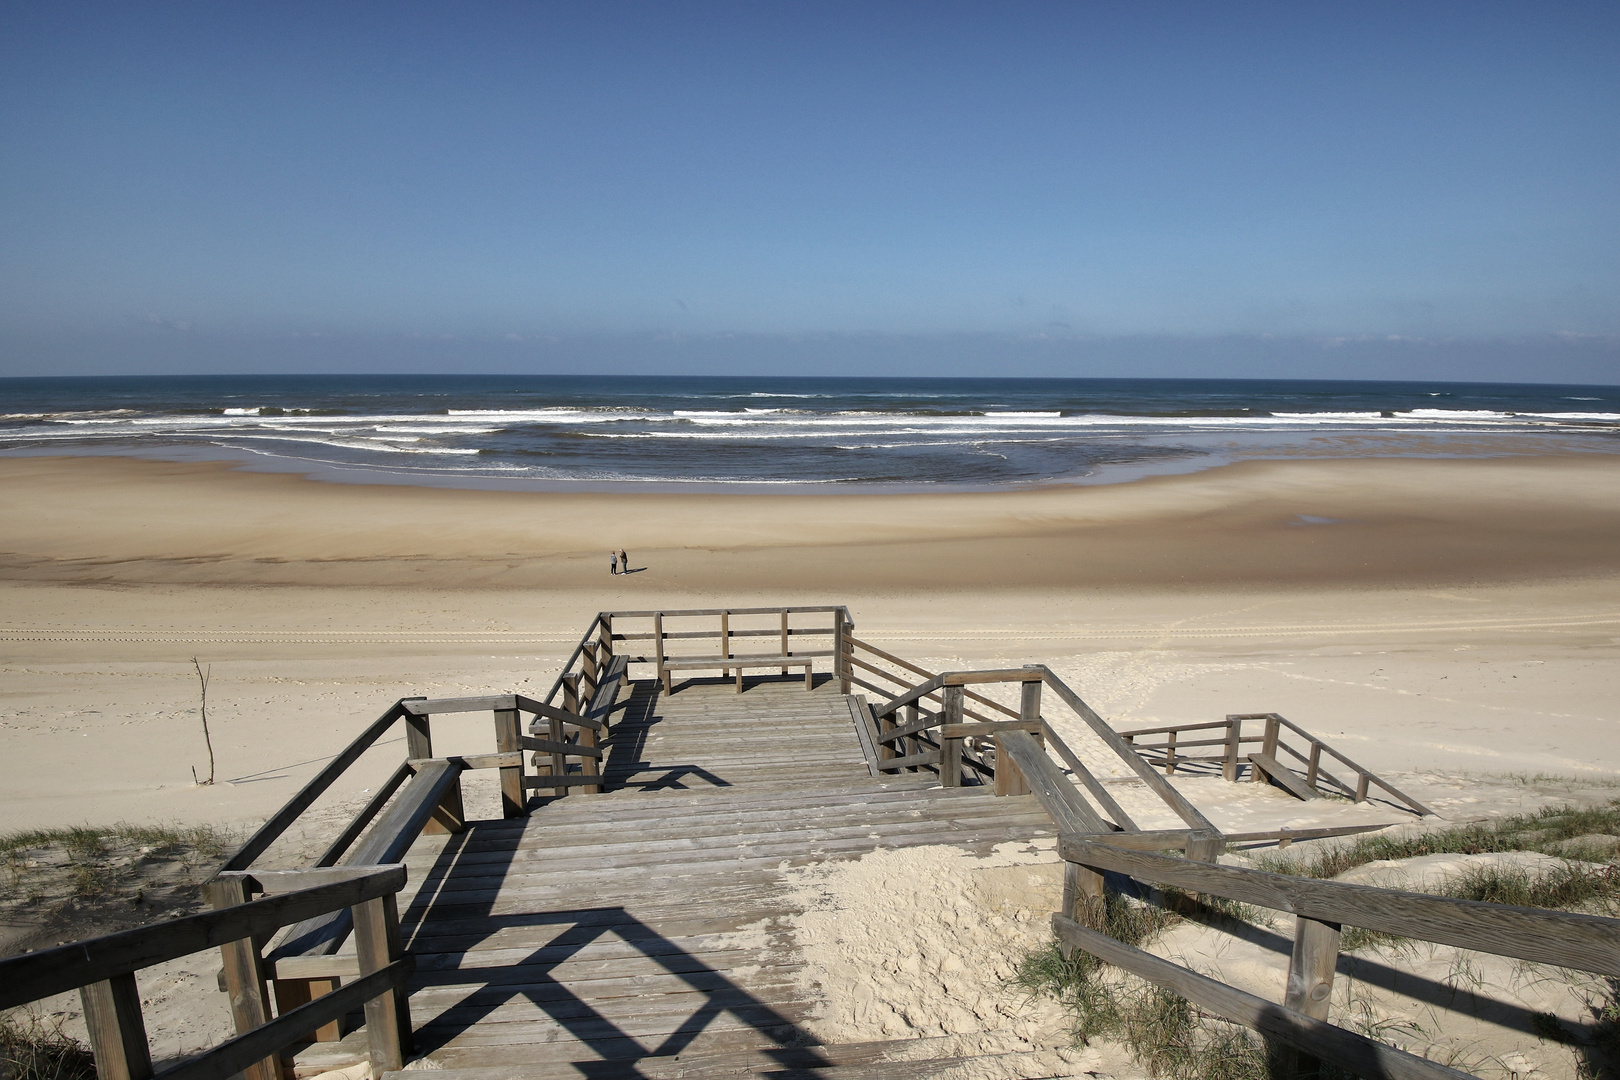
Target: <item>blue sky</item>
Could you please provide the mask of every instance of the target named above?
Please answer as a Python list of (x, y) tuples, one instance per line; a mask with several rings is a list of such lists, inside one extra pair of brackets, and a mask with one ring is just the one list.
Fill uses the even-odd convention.
[(42, 4), (9, 2), (0, 19), (0, 374), (233, 370), (627, 370), (992, 374), (1022, 365), (1041, 375), (1366, 375), (1620, 382), (1620, 4), (1168, 4)]

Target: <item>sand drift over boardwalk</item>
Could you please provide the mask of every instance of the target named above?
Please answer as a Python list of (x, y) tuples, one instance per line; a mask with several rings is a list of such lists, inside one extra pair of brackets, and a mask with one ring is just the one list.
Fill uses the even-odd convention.
[(689, 379), (287, 377), (118, 380), (15, 380), (0, 386), (0, 451), (226, 457), (266, 468), (354, 481), (565, 490), (628, 483), (684, 489), (975, 488), (1123, 479), (1255, 458), (1611, 453), (1620, 448), (1620, 389), (1585, 387), (1167, 380)]

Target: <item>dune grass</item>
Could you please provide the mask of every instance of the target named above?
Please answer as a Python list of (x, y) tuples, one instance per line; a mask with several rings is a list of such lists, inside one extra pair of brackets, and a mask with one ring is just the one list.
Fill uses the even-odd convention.
[(63, 1032), (60, 1021), (47, 1019), (31, 1013), (15, 1013), (9, 1016), (0, 1016), (0, 1075), (10, 1080), (95, 1080), (97, 1074), (91, 1053), (85, 1046)]
[[(1025, 955), (1012, 982), (1028, 994), (1053, 997), (1070, 1009), (1077, 1043), (1103, 1038), (1123, 1043), (1150, 1075), (1166, 1080), (1261, 1080), (1279, 1074), (1279, 1050), (1246, 1029), (1199, 1015), (1183, 998), (1076, 949), (1066, 958), (1055, 940)], [(1591, 835), (1620, 835), (1620, 799), (1598, 807), (1549, 807), (1538, 812), (1403, 837), (1368, 836), (1336, 845), (1323, 845), (1303, 856), (1274, 855), (1257, 861), (1267, 871), (1326, 879), (1373, 861), (1436, 854), (1484, 854), (1531, 850), (1566, 858), (1579, 857), (1568, 841)], [(1500, 904), (1620, 914), (1620, 865), (1593, 866), (1570, 862), (1540, 874), (1512, 866), (1478, 866), (1447, 882), (1443, 895)], [(1129, 945), (1144, 947), (1186, 914), (1199, 910), (1213, 917), (1263, 922), (1242, 905), (1170, 891), (1148, 904), (1114, 895), (1077, 913), (1084, 924)], [(1602, 1053), (1620, 1051), (1620, 980), (1610, 980), (1609, 993), (1593, 1000), (1589, 1038)], [(1340, 946), (1347, 951), (1379, 944), (1400, 944), (1402, 939), (1347, 926)], [(1547, 1039), (1564, 1027), (1550, 1016)], [(1324, 1065), (1323, 1080), (1344, 1075)], [(1368, 1027), (1350, 1018), (1339, 1021), (1357, 1029)], [(1370, 1029), (1361, 1033), (1377, 1038), (1380, 1032)]]

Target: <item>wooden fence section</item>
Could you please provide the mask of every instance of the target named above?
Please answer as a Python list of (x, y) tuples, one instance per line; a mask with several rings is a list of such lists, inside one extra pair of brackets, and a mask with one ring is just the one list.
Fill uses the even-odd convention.
[[(1276, 713), (1228, 714), (1223, 721), (1135, 729), (1119, 733), (1134, 749), (1173, 776), (1178, 766), (1191, 762), (1220, 762), (1223, 779), (1236, 782), (1242, 765), (1249, 764), (1249, 779), (1258, 783), (1269, 779), (1304, 801), (1319, 796), (1324, 784), (1359, 803), (1365, 801), (1374, 785), (1420, 816), (1433, 816), (1433, 811), (1294, 723)], [(1356, 775), (1354, 787), (1326, 770), (1322, 760), (1325, 754)], [(1285, 753), (1304, 768), (1302, 772), (1279, 759)], [(1244, 722), (1260, 722), (1260, 730), (1244, 734)], [(1161, 735), (1164, 741), (1144, 743), (1139, 740)], [(1303, 750), (1291, 744), (1290, 735), (1303, 743)], [(1254, 748), (1245, 755), (1244, 745)], [(1220, 752), (1208, 752), (1218, 746)]]
[(724, 678), (735, 674), (739, 693), (744, 689), (744, 671), (777, 669), (784, 676), (791, 670), (803, 670), (807, 690), (812, 687), (815, 662), (824, 660), (845, 691), (842, 660), (846, 650), (843, 641), (853, 627), (845, 605), (807, 607), (686, 609), (658, 611), (619, 611), (599, 613), (547, 699), (548, 704), (573, 676), (581, 680), (581, 695), (588, 695), (594, 686), (593, 672), (605, 668), (603, 657), (621, 653), (627, 664), (651, 664), (666, 693), (674, 693), (674, 673), (682, 671), (719, 671)]
[[(1086, 949), (1104, 960), (1172, 990), (1202, 1008), (1255, 1029), (1309, 1056), (1334, 1062), (1366, 1076), (1429, 1078), (1466, 1076), (1327, 1023), (1342, 926), (1346, 924), (1405, 937), (1613, 977), (1620, 976), (1620, 920), (1582, 914), (1500, 905), (1201, 863), (1120, 847), (1114, 834), (1067, 834), (1060, 836), (1060, 854), (1068, 864), (1063, 910), (1052, 916), (1055, 931), (1066, 946)], [(1295, 940), (1282, 1006), (1264, 1001), (1088, 929), (1088, 905), (1107, 903), (1105, 873), (1124, 874), (1144, 883), (1172, 887), (1295, 914)]]
[[(241, 1072), (248, 1080), (281, 1080), (280, 1051), (364, 1005), (371, 1062), (378, 1071), (401, 1068), (410, 1046), (411, 1025), (404, 985), (413, 963), (401, 950), (395, 896), (407, 879), (404, 865), (353, 868), (324, 868), (259, 875), (227, 872), (207, 886), (215, 910), (0, 961), (0, 1010), (79, 988), (99, 1080), (225, 1080)], [(154, 1074), (135, 973), (143, 968), (215, 947), (221, 948), (238, 1036), (182, 1063)], [(339, 910), (349, 910), (356, 930), (358, 977), (343, 988), (270, 1018), (256, 944), (282, 927)], [(259, 892), (276, 894), (255, 901), (247, 898)]]

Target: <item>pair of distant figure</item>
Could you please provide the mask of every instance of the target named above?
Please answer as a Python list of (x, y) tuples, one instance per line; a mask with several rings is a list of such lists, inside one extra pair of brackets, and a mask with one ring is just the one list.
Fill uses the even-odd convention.
[(610, 551), (610, 574), (617, 575), (621, 573), (629, 574), (630, 570), (627, 552), (620, 550), (616, 552)]

